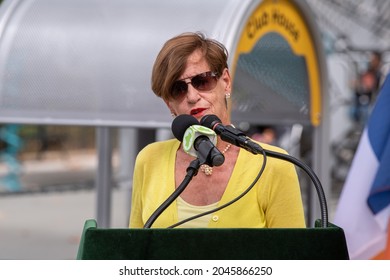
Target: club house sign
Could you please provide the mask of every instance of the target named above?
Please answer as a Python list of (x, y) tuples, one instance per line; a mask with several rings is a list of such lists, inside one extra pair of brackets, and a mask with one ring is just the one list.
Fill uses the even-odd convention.
[(251, 18), (250, 18), (246, 27), (246, 32), (247, 36), (251, 39), (255, 37), (256, 33), (260, 31), (263, 27), (267, 27), (269, 25), (277, 25), (286, 30), (287, 34), (289, 34), (294, 41), (298, 41), (299, 37), (299, 31), (296, 27), (296, 25), (293, 20), (287, 17), (283, 12), (278, 9), (275, 9), (269, 13), (265, 11), (260, 15), (255, 15)]
[(249, 53), (260, 39), (265, 35), (272, 32), (278, 34), (286, 40), (291, 48), (295, 55), (304, 57), (306, 64), (308, 78), (309, 82), (310, 102), (310, 118), (312, 125), (317, 126), (321, 121), (321, 83), (318, 56), (314, 42), (313, 35), (310, 28), (301, 11), (294, 1), (282, 0), (264, 0), (253, 11), (244, 25), (241, 35), (238, 42), (236, 54), (234, 58), (234, 66), (237, 62), (240, 54)]

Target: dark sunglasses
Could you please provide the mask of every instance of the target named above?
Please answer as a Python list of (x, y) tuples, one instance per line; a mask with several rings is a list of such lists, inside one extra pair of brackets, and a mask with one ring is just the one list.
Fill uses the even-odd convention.
[[(181, 97), (188, 93), (188, 84), (191, 84), (196, 90), (201, 91), (208, 91), (212, 90), (216, 87), (219, 76), (216, 72), (209, 71), (207, 72), (201, 73), (192, 77), (187, 78), (183, 80), (179, 80), (174, 82), (171, 89), (171, 93), (173, 98), (176, 99)], [(190, 79), (190, 82), (186, 82), (187, 79)]]

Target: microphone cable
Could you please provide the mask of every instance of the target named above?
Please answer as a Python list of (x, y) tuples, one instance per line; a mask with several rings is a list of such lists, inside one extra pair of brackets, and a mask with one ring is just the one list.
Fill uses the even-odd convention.
[(267, 158), (267, 156), (264, 150), (262, 150), (263, 159), (263, 163), (261, 168), (258, 174), (254, 180), (248, 188), (242, 193), (238, 196), (232, 200), (214, 209), (193, 216), (183, 220), (168, 227), (169, 228), (174, 228), (185, 223), (190, 221), (201, 217), (218, 211), (234, 203), (240, 199), (250, 191), (258, 181), (263, 173), (266, 166)]

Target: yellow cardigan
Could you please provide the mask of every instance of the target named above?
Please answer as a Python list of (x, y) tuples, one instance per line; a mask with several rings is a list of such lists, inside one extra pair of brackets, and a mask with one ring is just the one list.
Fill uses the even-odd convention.
[[(208, 227), (213, 228), (293, 228), (306, 227), (299, 183), (294, 165), (283, 160), (267, 157), (267, 163), (264, 172), (252, 190), (239, 200), (231, 205), (212, 214)], [(133, 180), (132, 201), (129, 228), (142, 228), (152, 214), (174, 191), (175, 185), (174, 172), (176, 152), (181, 143), (175, 139), (165, 141), (155, 142), (147, 146), (138, 154), (135, 165)], [(227, 187), (218, 205), (219, 206), (232, 200), (246, 190), (256, 177), (262, 165), (263, 159), (262, 155), (254, 155), (241, 148), (237, 161)], [(153, 222), (152, 228), (166, 228), (178, 222), (178, 217), (176, 200)], [(266, 149), (286, 153), (282, 149), (262, 143), (262, 147)]]

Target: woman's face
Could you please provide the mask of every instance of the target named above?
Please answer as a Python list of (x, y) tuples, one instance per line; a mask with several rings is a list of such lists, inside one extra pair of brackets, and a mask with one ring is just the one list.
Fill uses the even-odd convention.
[(179, 80), (184, 80), (187, 84), (188, 89), (187, 92), (173, 99), (165, 100), (166, 103), (171, 112), (176, 115), (187, 114), (194, 116), (196, 119), (200, 120), (205, 115), (212, 114), (216, 115), (221, 119), (222, 123), (229, 123), (229, 116), (225, 101), (226, 93), (231, 93), (231, 78), (228, 69), (224, 69), (223, 73), (218, 73), (219, 75), (215, 88), (208, 91), (203, 91), (195, 89), (190, 83), (191, 79), (190, 78), (205, 72), (211, 71), (210, 67), (202, 55), (201, 51), (197, 50), (189, 56), (185, 69)]

